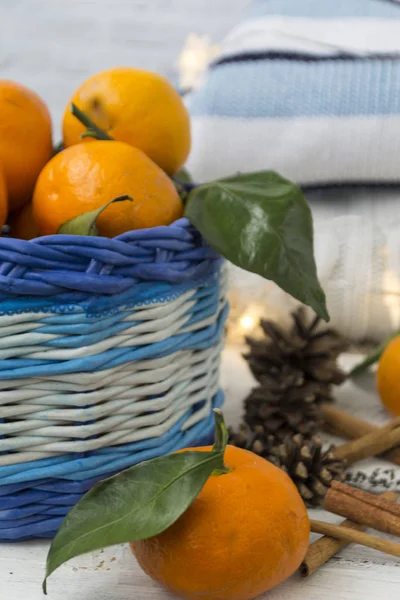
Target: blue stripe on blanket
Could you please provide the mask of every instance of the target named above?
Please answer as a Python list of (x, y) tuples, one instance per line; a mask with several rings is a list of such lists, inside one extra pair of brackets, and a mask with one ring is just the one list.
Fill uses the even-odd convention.
[(288, 17), (327, 18), (354, 18), (365, 17), (388, 18), (400, 18), (400, 7), (394, 0), (256, 0), (248, 11), (248, 16), (252, 18), (257, 17), (278, 15)]
[[(343, 52), (333, 55), (328, 55), (304, 53), (297, 51), (265, 50), (263, 51), (244, 51), (240, 53), (230, 55), (217, 59), (209, 65), (211, 69), (223, 64), (234, 63), (248, 62), (264, 60), (289, 60), (305, 62), (355, 61), (354, 54)], [(388, 54), (378, 53), (372, 53), (365, 56), (357, 57), (357, 61), (373, 61), (400, 60), (400, 53), (392, 53)]]
[(214, 68), (209, 74), (205, 86), (188, 97), (188, 106), (191, 116), (209, 116), (241, 118), (276, 118), (334, 116), (368, 116), (400, 114), (400, 59), (380, 61), (363, 59), (350, 62), (342, 61), (304, 62), (282, 60), (246, 62), (239, 64), (222, 64)]

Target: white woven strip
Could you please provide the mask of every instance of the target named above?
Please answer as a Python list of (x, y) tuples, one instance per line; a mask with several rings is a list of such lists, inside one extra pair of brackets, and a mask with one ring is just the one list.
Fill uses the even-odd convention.
[[(110, 416), (104, 416), (101, 420), (88, 424), (83, 424), (78, 427), (74, 425), (62, 425), (62, 421), (55, 425), (43, 426), (43, 420), (28, 420), (3, 425), (3, 432), (7, 435), (24, 432), (27, 436), (39, 436), (43, 442), (48, 438), (51, 442), (55, 437), (59, 440), (78, 439), (86, 439), (94, 435), (98, 436), (103, 433), (136, 429), (141, 426), (146, 426), (160, 423), (167, 416), (185, 402), (188, 406), (192, 403), (193, 395), (205, 389), (210, 385), (215, 394), (216, 377), (218, 373), (218, 368), (211, 371), (211, 378), (208, 373), (194, 381), (179, 382), (171, 390), (152, 405), (150, 400), (136, 403), (136, 411), (121, 412)], [(15, 441), (13, 450), (24, 445), (24, 441), (22, 437)], [(5, 440), (0, 440), (0, 451), (11, 444)], [(131, 417), (135, 417), (133, 427)], [(151, 413), (145, 412), (151, 409)], [(33, 441), (32, 446), (37, 444)]]
[[(201, 363), (208, 349), (194, 354), (184, 351), (173, 354), (181, 368), (178, 372), (175, 365), (170, 362), (170, 355), (156, 361), (141, 361), (135, 364), (131, 372), (126, 364), (123, 372), (120, 367), (107, 370), (107, 377), (102, 377), (102, 372), (98, 373), (100, 379), (87, 385), (81, 386), (78, 391), (66, 381), (64, 385), (55, 383), (51, 378), (38, 384), (35, 379), (24, 388), (1, 392), (2, 405), (10, 404), (35, 405), (39, 407), (47, 405), (53, 407), (59, 405), (85, 407), (104, 401), (112, 397), (112, 393), (107, 390), (127, 389), (130, 395), (135, 395), (135, 387), (140, 386), (139, 396), (145, 393), (152, 394), (160, 393), (185, 373), (188, 367), (193, 368), (197, 363)], [(0, 418), (6, 416), (2, 411), (8, 408), (0, 408)], [(149, 378), (149, 371), (152, 371), (152, 382), (148, 384)], [(170, 364), (165, 365), (166, 358)]]
[(4, 380), (1, 384), (3, 390), (15, 390), (16, 395), (19, 390), (34, 389), (42, 392), (49, 391), (63, 391), (67, 389), (71, 391), (89, 391), (102, 385), (110, 382), (110, 377), (113, 380), (119, 380), (119, 373), (126, 371), (130, 375), (144, 369), (158, 368), (166, 365), (170, 362), (168, 355), (164, 357), (142, 361), (139, 366), (134, 363), (128, 367), (124, 364), (109, 369), (105, 369), (100, 372), (87, 372), (79, 374), (79, 381), (74, 373), (58, 374), (52, 375), (47, 378), (15, 379), (10, 379)]
[[(43, 326), (40, 322), (22, 322), (20, 323), (15, 323), (8, 325), (4, 325), (0, 327), (0, 344), (3, 343), (1, 339), (2, 338), (21, 333), (25, 333), (28, 331), (33, 331)], [(3, 318), (5, 317), (0, 317), (0, 323)]]
[[(10, 434), (21, 430), (21, 423), (27, 430), (34, 425), (28, 425), (32, 419), (41, 419), (50, 424), (59, 421), (84, 422), (103, 417), (108, 414), (135, 414), (149, 410), (157, 410), (167, 404), (166, 396), (145, 401), (141, 401), (144, 397), (164, 394), (175, 385), (189, 379), (195, 379), (203, 374), (211, 361), (218, 361), (218, 354), (221, 350), (221, 344), (201, 352), (201, 362), (197, 355), (189, 351), (186, 354), (185, 366), (177, 370), (172, 367), (167, 371), (162, 368), (162, 375), (166, 375), (166, 379), (145, 385), (137, 384), (115, 385), (83, 394), (58, 394), (47, 398), (48, 406), (44, 405), (40, 398), (35, 398), (33, 405), (26, 406), (26, 402), (18, 406), (6, 406), (0, 408), (0, 418), (7, 418), (11, 416), (25, 419), (26, 423), (18, 421), (12, 423), (0, 424), (0, 435)], [(157, 370), (154, 374), (159, 378), (160, 374)], [(176, 354), (169, 357), (175, 360)]]
[[(32, 431), (30, 436), (26, 435), (0, 440), (0, 451), (14, 452), (19, 449), (29, 447), (36, 452), (45, 452), (47, 456), (75, 452), (86, 452), (109, 446), (128, 443), (162, 435), (174, 424), (194, 405), (199, 401), (206, 400), (208, 406), (199, 411), (199, 417), (190, 418), (189, 427), (210, 412), (209, 406), (212, 398), (218, 391), (219, 371), (217, 367), (197, 383), (192, 382), (188, 385), (182, 382), (175, 386), (167, 396), (169, 403), (165, 409), (148, 414), (113, 417), (108, 417), (95, 424), (85, 431), (86, 435), (98, 434), (100, 436), (94, 439), (74, 441), (66, 441), (60, 436), (58, 441), (49, 441), (43, 434), (47, 428)], [(9, 454), (0, 457), (0, 466), (20, 462), (17, 455)], [(73, 432), (85, 427), (67, 427), (59, 426), (60, 433), (70, 437)]]

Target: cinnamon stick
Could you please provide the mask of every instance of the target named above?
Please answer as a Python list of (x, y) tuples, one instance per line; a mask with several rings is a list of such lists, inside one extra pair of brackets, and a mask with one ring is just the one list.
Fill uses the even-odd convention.
[(318, 533), (351, 543), (351, 542), (363, 545), (400, 558), (400, 544), (359, 531), (338, 525), (327, 523), (321, 521), (311, 520), (310, 523), (312, 532)]
[[(331, 405), (325, 404), (322, 408), (324, 419), (324, 428), (330, 432), (345, 438), (355, 439), (376, 431), (380, 428), (379, 427), (351, 415)], [(400, 465), (400, 447), (396, 447), (384, 453), (383, 457), (397, 465)]]
[(382, 427), (377, 428), (373, 431), (359, 438), (337, 447), (334, 451), (334, 455), (338, 458), (344, 459), (349, 465), (369, 457), (377, 455), (400, 444), (400, 416), (386, 425)]
[(355, 522), (392, 535), (400, 536), (400, 505), (394, 503), (386, 499), (337, 481), (333, 481), (324, 499), (323, 508), (328, 511), (342, 516)]
[[(351, 543), (347, 540), (341, 540), (325, 535), (314, 542), (310, 544), (308, 551), (300, 567), (300, 573), (302, 577), (307, 577), (314, 573), (319, 568), (324, 565), (327, 561), (344, 548)], [(346, 519), (340, 523), (339, 527), (345, 527), (359, 531), (363, 531), (365, 526)], [(380, 495), (389, 501), (395, 502), (398, 496), (397, 492), (386, 492)]]

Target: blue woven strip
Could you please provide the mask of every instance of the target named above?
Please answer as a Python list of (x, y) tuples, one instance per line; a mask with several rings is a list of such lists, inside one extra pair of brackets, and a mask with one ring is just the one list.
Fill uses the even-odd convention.
[[(94, 332), (101, 331), (112, 326), (120, 321), (121, 315), (120, 310), (114, 310), (111, 315), (108, 310), (104, 315), (95, 315), (86, 313), (82, 310), (78, 312), (78, 306), (74, 312), (69, 313), (61, 312), (41, 319), (42, 326), (37, 331), (59, 335), (89, 334)], [(215, 296), (210, 294), (209, 288), (215, 282), (214, 273), (206, 279), (200, 282), (200, 286), (192, 297), (192, 301), (198, 301), (193, 309), (194, 312), (198, 310), (198, 306), (203, 301), (211, 302), (215, 300)], [(182, 289), (179, 288), (181, 294), (191, 290), (186, 284)], [(214, 294), (217, 292), (216, 287), (214, 287)], [(133, 308), (130, 303), (127, 303), (130, 308)], [(135, 322), (130, 321), (131, 325)]]
[[(12, 530), (16, 528), (21, 528), (30, 527), (37, 523), (42, 523), (41, 527), (46, 529), (48, 529), (45, 524), (49, 519), (49, 514), (44, 513), (39, 515), (34, 516), (30, 516), (18, 519), (10, 519), (6, 522), (0, 522), (0, 541), (2, 541), (2, 531), (7, 530)], [(67, 514), (68, 510), (64, 507), (63, 511), (59, 516), (61, 520)]]
[(1, 510), (0, 513), (0, 523), (7, 523), (8, 519), (25, 518), (31, 516), (36, 516), (46, 512), (48, 506), (44, 504), (37, 502), (39, 503), (32, 503), (13, 509), (13, 508)]
[(105, 315), (114, 314), (119, 311), (119, 307), (132, 308), (154, 304), (174, 299), (186, 291), (200, 287), (218, 279), (221, 261), (217, 260), (202, 266), (203, 273), (195, 279), (191, 279), (180, 284), (172, 284), (168, 282), (155, 282), (151, 285), (147, 282), (136, 283), (132, 288), (116, 296), (104, 295), (90, 296), (76, 292), (60, 293), (57, 297), (41, 298), (18, 296), (11, 299), (7, 297), (2, 300), (0, 294), (0, 316), (37, 312), (58, 313), (64, 315), (77, 313), (85, 314), (87, 318), (98, 318)]
[(30, 490), (28, 495), (24, 492), (18, 493), (0, 497), (0, 512), (8, 509), (17, 507), (24, 506), (31, 503), (39, 503), (51, 497), (51, 493), (49, 492), (37, 490)]
[[(19, 484), (0, 485), (0, 497), (14, 494), (27, 489), (27, 483), (17, 483)], [(52, 481), (48, 479), (44, 479), (35, 482), (35, 489), (45, 491), (50, 491), (43, 488), (39, 486), (44, 485), (50, 481)]]
[[(44, 345), (57, 347), (70, 348), (87, 346), (98, 342), (105, 338), (105, 331), (107, 331), (107, 339), (139, 323), (138, 321), (120, 321), (121, 317), (120, 312), (119, 314), (91, 323), (79, 322), (81, 323), (71, 326), (65, 323), (65, 319), (62, 319), (63, 323), (57, 327), (48, 326), (37, 329), (36, 333), (43, 333), (56, 334), (58, 338), (44, 342)], [(190, 311), (192, 313), (187, 325), (195, 323), (217, 312), (219, 301), (219, 286), (215, 284), (207, 286), (207, 294), (205, 298), (199, 300), (204, 292), (204, 287), (200, 289), (198, 293), (193, 296), (192, 301), (196, 302)], [(60, 336), (69, 336), (67, 339)]]
[(90, 372), (115, 367), (129, 362), (154, 358), (159, 358), (180, 350), (191, 349), (195, 348), (199, 350), (211, 347), (221, 338), (228, 312), (228, 307), (226, 306), (215, 323), (199, 331), (178, 334), (160, 342), (145, 346), (114, 348), (95, 355), (67, 361), (51, 362), (34, 359), (9, 359), (0, 362), (0, 379), (7, 379), (37, 377), (69, 373)]
[(19, 527), (22, 523), (19, 521), (22, 521), (26, 523), (39, 521), (38, 516), (41, 520), (50, 516), (63, 516), (67, 514), (71, 508), (78, 502), (82, 495), (81, 495), (70, 496), (71, 502), (67, 501), (63, 503), (61, 497), (59, 505), (50, 505), (43, 503), (33, 503), (19, 508), (0, 511), (0, 529), (5, 529), (9, 527), (15, 526)]
[(19, 542), (30, 539), (43, 537), (44, 538), (51, 538), (55, 535), (63, 520), (63, 517), (54, 517), (56, 518), (45, 519), (41, 521), (37, 521), (34, 523), (29, 525), (25, 525), (21, 527), (5, 528), (0, 530), (0, 542), (19, 541)]
[(141, 282), (165, 282), (172, 284), (191, 282), (201, 277), (209, 270), (211, 263), (220, 261), (216, 252), (206, 246), (199, 233), (184, 218), (169, 226), (128, 232), (114, 239), (80, 236), (48, 236), (27, 242), (11, 238), (0, 238), (0, 301), (6, 301), (18, 295), (47, 298), (54, 296), (65, 301), (68, 297), (68, 289), (74, 292), (76, 302), (84, 301), (85, 297), (100, 295), (116, 295), (124, 292)]

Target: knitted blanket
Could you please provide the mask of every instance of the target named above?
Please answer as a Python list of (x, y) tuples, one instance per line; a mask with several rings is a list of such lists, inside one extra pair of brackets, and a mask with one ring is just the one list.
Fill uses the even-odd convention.
[[(251, 171), (273, 168), (302, 186), (311, 204), (315, 222), (317, 267), (326, 292), (333, 325), (356, 341), (366, 338), (382, 339), (400, 326), (400, 249), (398, 232), (400, 223), (400, 3), (389, 0), (259, 0), (254, 2), (247, 16), (222, 42), (220, 54), (210, 67), (203, 85), (189, 94), (187, 100), (193, 123), (193, 149), (187, 166), (198, 182), (229, 175), (238, 171)], [(278, 303), (284, 305), (287, 300), (282, 291)]]

